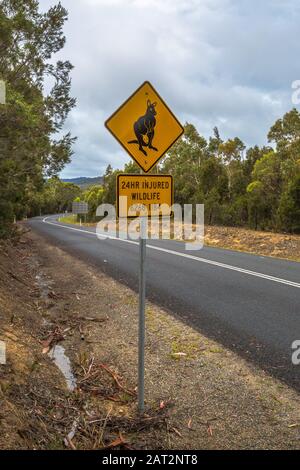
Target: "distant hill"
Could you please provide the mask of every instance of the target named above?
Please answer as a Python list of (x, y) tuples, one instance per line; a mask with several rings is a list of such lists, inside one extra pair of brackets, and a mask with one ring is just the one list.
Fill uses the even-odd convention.
[(62, 179), (62, 181), (72, 183), (77, 185), (84, 189), (90, 186), (98, 184), (103, 184), (103, 177), (101, 176), (97, 176), (99, 177), (81, 177), (66, 179)]

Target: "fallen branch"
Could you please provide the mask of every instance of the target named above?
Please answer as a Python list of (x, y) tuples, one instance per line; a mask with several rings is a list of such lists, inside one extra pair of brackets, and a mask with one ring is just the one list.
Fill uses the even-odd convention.
[(102, 368), (111, 375), (119, 389), (132, 396), (136, 396), (136, 392), (132, 390), (126, 388), (121, 384), (119, 380), (120, 376), (119, 376), (113, 371), (103, 364), (99, 364), (100, 367)]
[(52, 332), (51, 332), (48, 338), (42, 342), (43, 347), (42, 354), (46, 354), (47, 353), (51, 350), (54, 345), (61, 341), (65, 339), (65, 337), (62, 333), (59, 327), (58, 327)]
[(102, 428), (100, 433), (99, 438), (97, 438), (95, 442), (94, 447), (95, 448), (98, 446), (96, 445), (102, 444), (103, 446), (103, 438), (104, 434), (108, 419), (112, 411), (112, 408), (110, 408), (104, 420)]
[(32, 286), (30, 286), (24, 281), (17, 276), (13, 273), (11, 271), (7, 271), (8, 274), (14, 279), (21, 283), (27, 287), (31, 288), (30, 287)]
[(128, 446), (128, 443), (124, 440), (122, 435), (120, 431), (119, 436), (119, 438), (118, 438), (106, 446), (105, 445), (102, 449), (106, 450), (120, 446)]
[(87, 317), (82, 316), (77, 318), (80, 320), (89, 321), (93, 322), (97, 322), (101, 323), (107, 321), (107, 318), (103, 318)]
[(77, 429), (78, 423), (78, 419), (75, 419), (72, 425), (71, 431), (68, 434), (64, 439), (64, 445), (65, 443), (66, 447), (70, 447), (74, 450), (76, 450), (76, 448), (72, 441), (72, 440), (74, 437)]

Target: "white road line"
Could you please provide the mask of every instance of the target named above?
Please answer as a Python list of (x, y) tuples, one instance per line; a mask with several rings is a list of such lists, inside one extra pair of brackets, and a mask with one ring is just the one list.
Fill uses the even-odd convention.
[[(261, 278), (293, 287), (300, 288), (300, 283), (295, 282), (280, 278), (253, 271), (222, 263), (195, 256), (188, 254), (175, 251), (147, 244), (147, 248), (158, 251), (196, 261), (231, 270), (239, 272), (245, 274)], [(45, 217), (42, 222), (63, 228), (74, 231), (86, 233), (90, 235), (97, 236), (97, 233), (73, 227), (69, 227), (58, 223), (51, 222), (47, 220), (50, 217)], [(133, 241), (111, 236), (106, 236), (106, 238), (132, 244), (138, 245), (140, 242)]]

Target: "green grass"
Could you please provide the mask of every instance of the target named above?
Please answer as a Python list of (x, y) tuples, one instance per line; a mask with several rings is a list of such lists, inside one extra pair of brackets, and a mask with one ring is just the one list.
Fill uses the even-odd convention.
[[(72, 215), (72, 214), (67, 216), (61, 217), (59, 217), (58, 220), (60, 222), (68, 224), (75, 224), (79, 225), (80, 223), (81, 222), (77, 219), (77, 215)], [(81, 216), (81, 221), (83, 226), (96, 226), (96, 223), (98, 222), (85, 222), (85, 215)]]
[(77, 219), (77, 215), (67, 215), (69, 216), (59, 217), (58, 220), (59, 222), (71, 224), (79, 224), (79, 221)]

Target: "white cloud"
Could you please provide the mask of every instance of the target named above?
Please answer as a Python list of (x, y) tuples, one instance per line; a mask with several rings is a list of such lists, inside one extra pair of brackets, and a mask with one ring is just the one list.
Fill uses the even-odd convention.
[[(194, 122), (199, 131), (208, 137), (215, 125), (219, 126), (220, 133), (225, 138), (239, 135), (248, 145), (265, 143), (268, 130), (274, 121), (293, 106), (291, 100), (291, 83), (300, 78), (298, 51), (300, 5), (297, 0), (266, 0), (262, 2), (246, 0), (77, 0), (62, 0), (63, 5), (69, 10), (69, 20), (65, 27), (67, 43), (60, 56), (71, 60), (75, 67), (73, 74), (73, 94), (78, 100), (78, 106), (71, 114), (66, 125), (78, 138), (72, 163), (63, 172), (63, 176), (95, 175), (103, 173), (107, 164), (111, 163), (115, 167), (122, 167), (128, 157), (104, 127), (104, 120), (145, 80), (150, 80), (167, 102), (180, 120)], [(41, 7), (45, 8), (56, 1), (42, 0)]]

